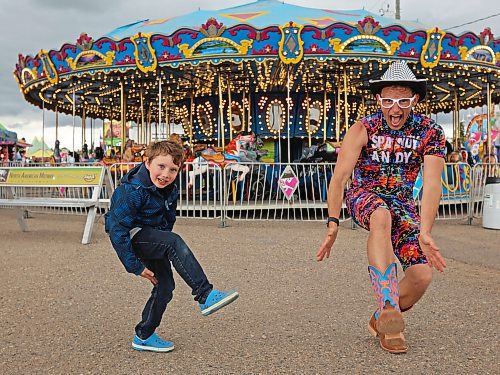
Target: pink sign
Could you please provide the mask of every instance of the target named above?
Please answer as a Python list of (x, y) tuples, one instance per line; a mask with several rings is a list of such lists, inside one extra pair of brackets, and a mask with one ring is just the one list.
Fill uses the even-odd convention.
[(283, 172), (280, 178), (279, 183), (280, 188), (287, 199), (290, 200), (297, 188), (299, 183), (299, 181), (294, 172), (292, 168), (288, 165)]

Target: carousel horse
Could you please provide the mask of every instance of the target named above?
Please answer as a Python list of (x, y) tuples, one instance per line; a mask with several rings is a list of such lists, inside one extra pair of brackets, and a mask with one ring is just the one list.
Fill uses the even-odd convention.
[(226, 148), (226, 153), (231, 154), (237, 156), (244, 162), (254, 162), (259, 160), (261, 156), (267, 154), (267, 150), (260, 150), (263, 144), (262, 140), (258, 137), (252, 132), (241, 132), (230, 142)]
[(135, 144), (133, 140), (129, 139), (126, 143), (125, 148), (121, 162), (142, 162), (144, 153), (146, 148), (146, 145), (142, 144)]
[(205, 173), (210, 169), (215, 169), (214, 166), (218, 166), (222, 169), (225, 169), (240, 173), (238, 177), (238, 181), (243, 181), (246, 175), (251, 169), (247, 166), (239, 164), (241, 158), (232, 154), (219, 152), (211, 147), (207, 147), (205, 150), (201, 151), (199, 156), (192, 160), (192, 169), (188, 173), (189, 178), (188, 181), (188, 186), (190, 189), (193, 185), (194, 178), (198, 175)]
[(335, 163), (337, 159), (336, 147), (329, 142), (325, 142), (320, 144), (311, 146), (304, 149), (300, 158), (293, 162), (306, 163), (323, 163), (321, 162)]
[(206, 147), (202, 150), (196, 149), (202, 145), (197, 145), (194, 150), (199, 152), (199, 156), (192, 161), (193, 169), (188, 173), (189, 177), (188, 186), (192, 186), (193, 180), (195, 176), (206, 172), (211, 167), (217, 165), (222, 168), (239, 173), (238, 181), (243, 181), (250, 170), (249, 166), (238, 164), (241, 162), (255, 162), (259, 161), (260, 157), (267, 154), (267, 150), (260, 150), (263, 144), (262, 140), (252, 132), (241, 132), (227, 145), (225, 153), (218, 151), (211, 147)]

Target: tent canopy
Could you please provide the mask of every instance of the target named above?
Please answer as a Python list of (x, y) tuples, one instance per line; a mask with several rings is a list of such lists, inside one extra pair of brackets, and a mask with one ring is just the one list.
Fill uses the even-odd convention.
[(8, 130), (4, 125), (0, 123), (0, 144), (15, 144), (17, 140), (17, 133)]

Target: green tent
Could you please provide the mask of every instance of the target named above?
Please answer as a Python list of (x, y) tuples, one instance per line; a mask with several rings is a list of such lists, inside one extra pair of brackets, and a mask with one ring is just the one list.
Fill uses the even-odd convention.
[(35, 136), (32, 142), (32, 145), (26, 155), (28, 157), (42, 157), (42, 152), (45, 148), (44, 157), (49, 157), (53, 155), (53, 151), (46, 143), (42, 142), (42, 140), (37, 138)]

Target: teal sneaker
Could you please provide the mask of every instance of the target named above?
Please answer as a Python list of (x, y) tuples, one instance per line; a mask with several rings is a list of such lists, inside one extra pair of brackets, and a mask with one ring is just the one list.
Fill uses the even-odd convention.
[(140, 339), (136, 334), (133, 339), (132, 346), (135, 350), (142, 351), (164, 352), (168, 352), (174, 350), (174, 346), (173, 342), (169, 341), (163, 340), (154, 332), (150, 337), (145, 340)]
[(234, 291), (225, 292), (213, 289), (209, 294), (204, 304), (199, 304), (201, 311), (202, 315), (206, 316), (211, 314), (225, 306), (236, 300), (239, 296), (238, 292)]

